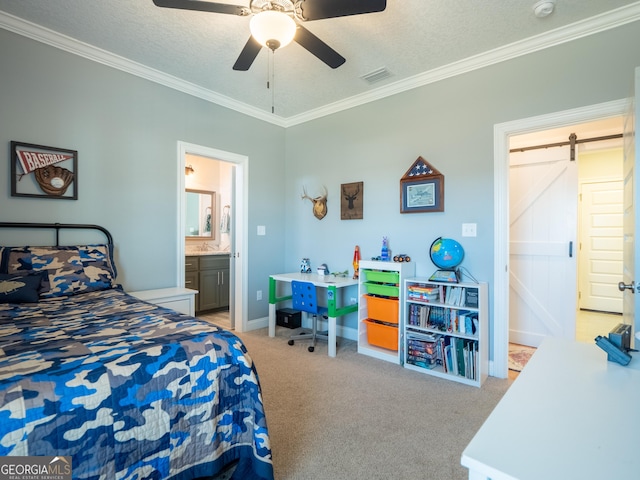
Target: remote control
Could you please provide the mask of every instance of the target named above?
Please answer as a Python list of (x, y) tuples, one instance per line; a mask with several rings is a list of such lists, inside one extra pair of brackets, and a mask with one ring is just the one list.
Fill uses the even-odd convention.
[(624, 366), (625, 365), (629, 364), (632, 357), (626, 352), (621, 349), (614, 344), (607, 338), (599, 335), (595, 339), (596, 344), (605, 351), (608, 355), (608, 360), (616, 362)]

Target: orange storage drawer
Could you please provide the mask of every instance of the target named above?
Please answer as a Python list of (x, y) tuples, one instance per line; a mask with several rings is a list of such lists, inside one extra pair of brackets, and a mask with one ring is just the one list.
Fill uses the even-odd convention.
[(398, 351), (398, 328), (393, 326), (382, 324), (369, 319), (362, 320), (364, 321), (367, 327), (367, 339), (369, 344), (391, 350)]
[(390, 323), (398, 324), (398, 314), (399, 316), (398, 300), (394, 299), (382, 298), (369, 295), (366, 295), (368, 318)]

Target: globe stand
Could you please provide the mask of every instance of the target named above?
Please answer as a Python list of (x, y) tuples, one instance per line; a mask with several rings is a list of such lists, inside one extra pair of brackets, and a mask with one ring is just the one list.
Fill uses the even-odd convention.
[(450, 283), (459, 283), (460, 274), (458, 269), (444, 270), (438, 270), (432, 274), (429, 280), (434, 281)]

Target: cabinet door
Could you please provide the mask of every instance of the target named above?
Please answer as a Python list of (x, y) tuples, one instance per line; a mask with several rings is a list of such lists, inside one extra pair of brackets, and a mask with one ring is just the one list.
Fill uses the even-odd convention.
[(217, 268), (210, 270), (200, 271), (199, 278), (200, 291), (199, 296), (199, 309), (200, 311), (218, 308), (220, 305), (219, 282), (220, 272)]
[(219, 307), (228, 307), (229, 305), (230, 286), (229, 285), (229, 269), (221, 269), (220, 272), (219, 298)]

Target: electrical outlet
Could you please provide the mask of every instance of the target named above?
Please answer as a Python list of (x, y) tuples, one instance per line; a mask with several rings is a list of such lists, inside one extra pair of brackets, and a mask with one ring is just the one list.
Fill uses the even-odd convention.
[(256, 295), (257, 301), (263, 300), (262, 299), (262, 290), (257, 290), (257, 297)]
[(355, 305), (357, 302), (357, 298), (355, 297), (351, 297), (350, 300), (350, 305)]

